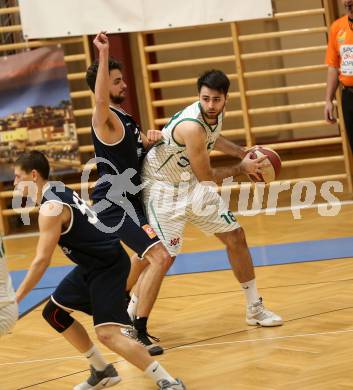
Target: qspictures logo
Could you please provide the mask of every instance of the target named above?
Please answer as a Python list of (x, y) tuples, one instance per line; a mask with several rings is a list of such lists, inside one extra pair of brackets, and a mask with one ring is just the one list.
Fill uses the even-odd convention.
[[(318, 214), (322, 216), (335, 216), (340, 212), (342, 204), (336, 194), (343, 193), (343, 184), (339, 181), (328, 181), (318, 184), (307, 180), (303, 180), (292, 185), (289, 181), (274, 182), (269, 185), (265, 196), (265, 183), (255, 183), (252, 196), (252, 185), (248, 183), (237, 183), (232, 176), (225, 179), (219, 188), (214, 182), (196, 182), (192, 180), (184, 181), (185, 177), (181, 176), (179, 185), (171, 187), (162, 182), (156, 181), (150, 185), (146, 183), (135, 185), (132, 178), (138, 173), (130, 168), (121, 173), (106, 175), (99, 179), (96, 185), (107, 185), (105, 197), (94, 204), (90, 201), (88, 192), (89, 184), (89, 170), (93, 164), (88, 164), (87, 169), (83, 171), (81, 183), (81, 197), (74, 191), (71, 206), (79, 210), (82, 214), (87, 216), (87, 220), (99, 230), (105, 233), (113, 233), (118, 231), (123, 225), (125, 218), (129, 218), (140, 227), (140, 222), (133, 203), (130, 200), (135, 198), (142, 202), (141, 191), (145, 189), (148, 195), (144, 200), (145, 205), (150, 204), (168, 216), (171, 222), (175, 218), (191, 218), (195, 216), (204, 218), (206, 224), (213, 219), (220, 220), (225, 219), (227, 223), (236, 222), (230, 209), (231, 192), (235, 185), (239, 187), (239, 195), (237, 204), (235, 208), (240, 215), (254, 216), (265, 210), (267, 215), (276, 215), (280, 193), (286, 192), (290, 199), (289, 209), (292, 213), (294, 219), (302, 219), (301, 211), (315, 205), (318, 196), (325, 202), (317, 205)], [(21, 214), (22, 222), (26, 225), (30, 224), (29, 214), (35, 206), (33, 200), (38, 198), (38, 189), (35, 182), (20, 182), (16, 189), (11, 206)], [(50, 187), (46, 192), (47, 199), (55, 200), (62, 205), (61, 199), (56, 194), (66, 191), (64, 183), (58, 182), (50, 182)], [(146, 224), (141, 227), (152, 239), (156, 234), (150, 225)], [(106, 218), (115, 208), (119, 208), (119, 218)], [(111, 165), (109, 161), (102, 159), (98, 161)], [(44, 208), (43, 212), (50, 213), (50, 208)], [(178, 241), (173, 241), (170, 245), (178, 245)], [(61, 212), (56, 207), (54, 212)]]

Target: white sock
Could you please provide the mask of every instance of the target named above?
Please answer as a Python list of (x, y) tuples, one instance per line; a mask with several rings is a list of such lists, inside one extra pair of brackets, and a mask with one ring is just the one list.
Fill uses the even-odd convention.
[(172, 383), (176, 381), (160, 364), (159, 362), (155, 361), (149, 365), (145, 371), (146, 374), (157, 383), (161, 380), (165, 379)]
[(129, 316), (132, 322), (135, 319), (136, 315), (138, 301), (138, 297), (133, 293), (132, 294), (131, 299), (129, 303), (127, 311)]
[(249, 305), (251, 305), (258, 301), (259, 301), (260, 297), (256, 286), (256, 279), (253, 279), (249, 281), (244, 283), (241, 283), (242, 288), (245, 294), (248, 306)]
[(87, 359), (92, 366), (98, 371), (102, 371), (106, 368), (108, 364), (103, 357), (98, 349), (94, 344), (93, 347), (86, 352), (84, 354)]

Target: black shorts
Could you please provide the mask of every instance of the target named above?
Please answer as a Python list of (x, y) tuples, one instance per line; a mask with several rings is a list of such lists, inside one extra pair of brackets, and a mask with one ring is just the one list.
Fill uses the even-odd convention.
[(131, 322), (127, 313), (126, 302), (126, 283), (130, 268), (130, 261), (129, 257), (125, 251), (121, 251), (119, 257), (104, 267), (93, 268), (89, 270), (77, 265), (61, 282), (53, 293), (51, 298), (53, 302), (65, 309), (76, 311), (80, 311), (93, 316), (93, 321), (95, 326), (106, 324), (116, 324), (126, 326), (131, 326)]
[(110, 232), (114, 230), (115, 237), (124, 243), (141, 257), (153, 246), (161, 240), (149, 224), (145, 215), (142, 205), (134, 203), (132, 211), (126, 212), (126, 209), (114, 204), (108, 208), (98, 213), (98, 218), (102, 223), (108, 227)]

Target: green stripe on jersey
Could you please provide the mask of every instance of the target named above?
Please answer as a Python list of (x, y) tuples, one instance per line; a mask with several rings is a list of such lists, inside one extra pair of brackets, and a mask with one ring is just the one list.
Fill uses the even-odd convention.
[(199, 124), (200, 124), (201, 127), (206, 131), (206, 130), (202, 122), (194, 118), (183, 118), (175, 124), (171, 130), (171, 134), (172, 138), (177, 145), (181, 147), (185, 147), (185, 145), (184, 144), (180, 144), (175, 140), (174, 135), (174, 131), (177, 125), (178, 125), (182, 122), (187, 121), (195, 122)]
[(169, 156), (162, 164), (157, 170), (156, 172), (160, 172), (158, 171), (163, 168), (174, 155), (175, 154), (173, 154)]
[(157, 224), (159, 230), (162, 235), (163, 239), (166, 240), (166, 239), (164, 235), (160, 225), (155, 211), (152, 203), (152, 199), (149, 203), (149, 205), (155, 220)]

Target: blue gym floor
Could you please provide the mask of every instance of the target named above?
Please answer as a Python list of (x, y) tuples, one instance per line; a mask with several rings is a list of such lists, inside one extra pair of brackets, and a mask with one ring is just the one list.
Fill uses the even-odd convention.
[[(307, 241), (295, 243), (281, 244), (254, 247), (250, 248), (253, 260), (255, 266), (265, 266), (294, 263), (315, 261), (353, 257), (353, 237), (324, 240)], [(178, 256), (167, 275), (174, 275), (225, 270), (230, 269), (225, 250), (215, 250), (215, 251), (184, 253)], [(63, 266), (61, 267), (52, 267), (47, 270), (44, 276), (37, 286), (20, 304), (20, 316), (24, 315), (33, 309), (48, 298), (62, 279), (74, 266)], [(11, 272), (11, 275), (15, 289), (19, 286), (27, 271), (22, 270)]]

